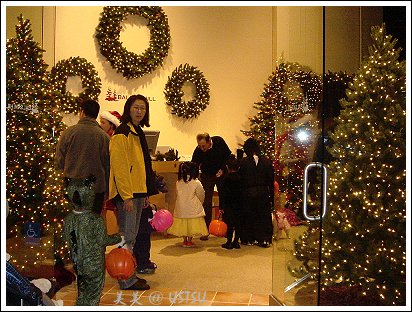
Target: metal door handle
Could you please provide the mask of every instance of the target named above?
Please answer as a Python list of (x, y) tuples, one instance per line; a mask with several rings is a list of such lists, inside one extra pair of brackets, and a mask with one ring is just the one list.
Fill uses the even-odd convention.
[[(317, 162), (316, 162), (308, 164), (305, 168), (304, 172), (303, 203), (303, 213), (305, 218), (310, 221), (317, 221), (325, 217), (327, 209), (327, 194), (328, 184), (327, 177), (328, 179), (327, 169), (325, 165), (321, 163)], [(308, 180), (308, 172), (311, 167), (317, 167), (322, 169), (323, 175), (323, 191), (322, 212), (322, 216), (309, 216), (307, 212), (307, 202)]]

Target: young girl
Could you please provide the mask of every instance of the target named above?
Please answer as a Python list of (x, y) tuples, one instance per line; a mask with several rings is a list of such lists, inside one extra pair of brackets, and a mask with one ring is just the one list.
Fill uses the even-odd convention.
[(199, 174), (197, 163), (192, 162), (184, 162), (179, 165), (178, 180), (176, 183), (176, 190), (177, 194), (173, 223), (167, 232), (176, 236), (182, 236), (184, 240), (182, 247), (193, 247), (195, 246), (191, 238), (195, 235), (205, 236), (209, 234), (206, 225), (204, 217), (205, 213), (203, 206), (203, 202), (205, 198), (205, 192), (203, 187), (198, 178)]

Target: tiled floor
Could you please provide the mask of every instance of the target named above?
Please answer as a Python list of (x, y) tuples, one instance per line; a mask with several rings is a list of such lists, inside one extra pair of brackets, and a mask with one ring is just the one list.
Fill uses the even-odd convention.
[[(269, 302), (269, 294), (263, 294), (237, 293), (209, 291), (203, 291), (176, 289), (158, 288), (154, 288), (144, 291), (130, 291), (120, 290), (117, 283), (111, 279), (107, 279), (100, 302), (100, 306), (268, 306)], [(61, 289), (56, 295), (54, 299), (59, 299), (63, 300), (64, 307), (74, 305), (77, 297), (77, 285), (74, 283)]]

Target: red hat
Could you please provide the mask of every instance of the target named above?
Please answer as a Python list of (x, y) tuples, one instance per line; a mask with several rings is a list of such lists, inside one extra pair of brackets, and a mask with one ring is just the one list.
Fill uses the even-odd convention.
[(105, 119), (109, 121), (117, 127), (121, 124), (120, 123), (121, 115), (116, 111), (102, 111), (104, 112), (100, 113), (100, 117)]

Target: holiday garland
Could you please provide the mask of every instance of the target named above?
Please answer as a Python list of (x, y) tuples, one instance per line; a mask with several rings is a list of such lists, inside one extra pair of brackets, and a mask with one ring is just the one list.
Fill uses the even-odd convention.
[[(167, 17), (161, 7), (155, 6), (139, 6), (131, 7), (111, 6), (109, 7), (104, 7), (99, 24), (96, 29), (96, 38), (100, 46), (100, 52), (110, 63), (112, 67), (123, 74), (127, 79), (134, 78), (138, 78), (153, 71), (157, 67), (162, 64), (164, 58), (168, 55), (168, 51), (170, 44), (170, 29), (168, 23)], [(129, 51), (123, 46), (119, 40), (122, 28), (121, 23), (129, 15), (137, 15), (147, 19), (150, 32), (149, 48), (139, 55)]]
[[(80, 57), (71, 57), (68, 59), (59, 61), (52, 69), (50, 76), (51, 81), (62, 94), (61, 102), (63, 106), (61, 110), (66, 113), (78, 113), (79, 98), (85, 99), (87, 98), (95, 100), (98, 100), (98, 97), (101, 92), (101, 81), (93, 64), (89, 62), (85, 59)], [(66, 90), (67, 79), (71, 76), (80, 76), (82, 84), (84, 90), (77, 96), (73, 96), (72, 93)]]
[[(166, 84), (164, 94), (166, 98), (166, 104), (172, 107), (172, 114), (188, 119), (196, 117), (206, 108), (209, 103), (210, 96), (209, 93), (209, 85), (202, 72), (195, 67), (188, 64), (181, 65), (173, 71)], [(194, 84), (196, 91), (196, 93), (193, 100), (186, 102), (182, 100), (184, 93), (182, 89), (185, 82), (190, 82)]]

